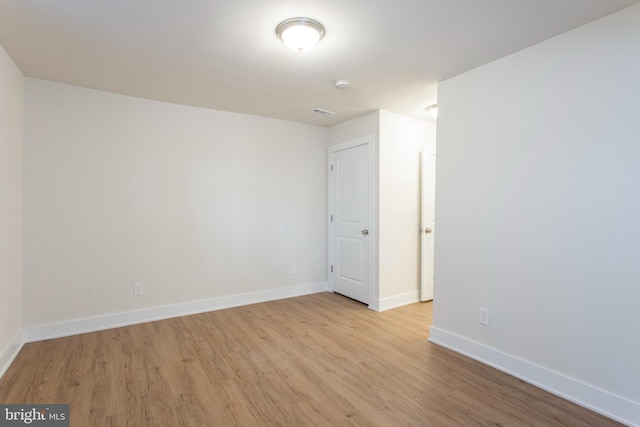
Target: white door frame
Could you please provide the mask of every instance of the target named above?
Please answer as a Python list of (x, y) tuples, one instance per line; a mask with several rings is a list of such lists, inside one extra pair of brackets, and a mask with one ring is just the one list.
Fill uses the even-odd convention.
[(333, 202), (331, 166), (334, 159), (334, 153), (348, 149), (364, 145), (368, 145), (369, 155), (369, 186), (370, 190), (369, 205), (369, 234), (367, 239), (369, 255), (369, 298), (368, 307), (379, 312), (378, 290), (379, 292), (378, 273), (378, 213), (376, 208), (378, 197), (378, 188), (376, 184), (377, 168), (377, 153), (374, 149), (376, 140), (374, 134), (368, 136), (359, 138), (334, 145), (328, 146), (327, 152), (327, 264), (328, 289), (332, 293), (334, 289), (334, 274), (331, 267), (334, 251), (332, 240), (332, 225), (331, 216), (334, 209)]

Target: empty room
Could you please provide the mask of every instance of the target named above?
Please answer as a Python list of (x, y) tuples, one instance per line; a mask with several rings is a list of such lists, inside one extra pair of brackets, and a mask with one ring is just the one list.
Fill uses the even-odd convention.
[(336, 1), (153, 1), (7, 0), (0, 2), (0, 425), (111, 426), (640, 426), (640, 309), (640, 224), (640, 128), (640, 0)]

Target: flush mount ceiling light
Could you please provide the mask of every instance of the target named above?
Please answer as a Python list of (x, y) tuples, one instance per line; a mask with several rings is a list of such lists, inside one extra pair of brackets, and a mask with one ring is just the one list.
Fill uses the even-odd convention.
[(437, 104), (434, 104), (427, 107), (426, 106), (426, 110), (432, 117), (437, 118), (438, 116), (438, 108)]
[(311, 49), (323, 38), (325, 31), (323, 26), (318, 22), (309, 18), (298, 17), (285, 20), (278, 25), (276, 29), (276, 33), (280, 39), (284, 42), (286, 46), (295, 51), (302, 53)]
[(336, 89), (346, 89), (351, 88), (351, 84), (350, 81), (343, 79), (338, 79), (340, 80), (336, 80), (334, 85)]

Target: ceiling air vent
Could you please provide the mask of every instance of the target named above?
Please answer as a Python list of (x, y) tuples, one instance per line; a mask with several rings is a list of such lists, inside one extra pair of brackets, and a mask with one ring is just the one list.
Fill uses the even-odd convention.
[(336, 113), (326, 110), (319, 108), (315, 108), (311, 110), (314, 113), (322, 115), (335, 115)]

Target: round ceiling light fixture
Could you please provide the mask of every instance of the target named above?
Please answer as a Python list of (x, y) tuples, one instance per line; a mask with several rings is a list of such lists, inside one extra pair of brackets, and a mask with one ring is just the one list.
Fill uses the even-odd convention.
[(319, 22), (309, 18), (298, 17), (285, 20), (278, 25), (276, 29), (276, 33), (280, 39), (284, 42), (286, 46), (295, 51), (301, 53), (305, 52), (313, 48), (324, 36), (325, 32), (324, 28)]
[(437, 104), (433, 104), (427, 107), (426, 106), (426, 110), (432, 117), (437, 118), (438, 116), (438, 106)]

